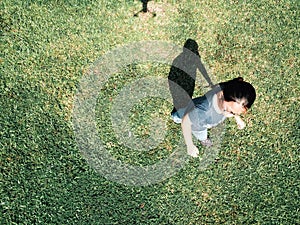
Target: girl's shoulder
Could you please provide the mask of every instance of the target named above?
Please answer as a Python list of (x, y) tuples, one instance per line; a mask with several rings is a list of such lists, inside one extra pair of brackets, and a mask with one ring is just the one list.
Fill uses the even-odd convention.
[(193, 102), (197, 109), (198, 108), (204, 110), (208, 110), (211, 106), (212, 105), (214, 96), (218, 94), (221, 90), (221, 87), (218, 85), (211, 90), (207, 92), (204, 96), (198, 97), (194, 99), (193, 98)]
[(195, 108), (200, 109), (204, 111), (208, 110), (210, 104), (209, 103), (208, 99), (206, 95), (200, 97), (198, 97), (194, 99), (193, 98), (193, 103), (195, 107)]
[(194, 98), (188, 105), (186, 108), (186, 113), (188, 113), (192, 111), (193, 110), (199, 111), (199, 113), (203, 113), (207, 111), (211, 108), (213, 100), (213, 96), (215, 96), (219, 91), (220, 93), (221, 89), (219, 85), (216, 85), (212, 90), (208, 91), (205, 95), (198, 97)]

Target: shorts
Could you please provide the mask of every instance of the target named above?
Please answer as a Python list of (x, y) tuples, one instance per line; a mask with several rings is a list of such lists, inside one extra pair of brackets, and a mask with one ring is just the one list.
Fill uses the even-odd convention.
[(207, 138), (208, 132), (207, 134), (207, 129), (200, 131), (193, 131), (192, 129), (192, 133), (196, 138), (197, 140), (202, 141), (206, 140)]

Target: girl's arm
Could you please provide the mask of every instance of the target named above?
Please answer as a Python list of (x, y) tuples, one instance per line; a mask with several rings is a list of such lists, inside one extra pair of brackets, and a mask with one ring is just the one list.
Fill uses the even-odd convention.
[(187, 146), (187, 151), (189, 155), (193, 157), (197, 157), (199, 153), (199, 152), (198, 148), (194, 145), (192, 138), (192, 133), (191, 122), (188, 116), (189, 115), (185, 115), (182, 120), (182, 121), (181, 125), (184, 138), (185, 142)]
[(239, 129), (244, 129), (246, 125), (245, 123), (239, 116), (235, 115), (234, 117), (238, 126)]

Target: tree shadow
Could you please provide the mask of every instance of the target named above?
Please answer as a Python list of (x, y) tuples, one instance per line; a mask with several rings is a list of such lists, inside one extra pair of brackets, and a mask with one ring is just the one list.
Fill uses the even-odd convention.
[(169, 88), (172, 96), (173, 102), (174, 107), (171, 114), (177, 111), (178, 109), (186, 107), (191, 100), (193, 95), (195, 86), (197, 68), (199, 70), (207, 82), (210, 87), (213, 87), (213, 84), (201, 60), (200, 53), (199, 55), (198, 45), (196, 41), (192, 39), (187, 39), (184, 45), (182, 53), (181, 53), (174, 59), (168, 76)]
[(156, 16), (156, 13), (155, 12), (151, 12), (148, 8), (148, 2), (152, 0), (140, 0), (142, 3), (142, 9), (136, 13), (135, 12), (134, 17), (139, 17), (137, 16), (141, 13), (151, 13), (154, 18)]

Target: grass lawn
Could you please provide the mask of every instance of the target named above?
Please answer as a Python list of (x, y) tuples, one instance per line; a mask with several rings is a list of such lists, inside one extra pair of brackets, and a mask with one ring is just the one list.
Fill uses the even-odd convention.
[[(1, 0), (0, 5), (0, 169), (0, 224), (231, 224), (300, 224), (299, 167), (300, 130), (299, 103), (300, 84), (299, 67), (299, 1), (289, 0), (225, 0), (197, 1), (153, 0), (148, 3), (148, 8), (156, 14), (144, 13), (133, 15), (143, 8), (139, 0), (100, 0), (96, 1), (90, 0)], [(80, 150), (73, 127), (73, 115), (74, 101), (81, 79), (89, 75), (89, 68), (101, 57), (114, 49), (137, 42), (158, 40), (182, 46), (189, 37), (197, 41), (202, 61), (214, 82), (220, 82), (239, 76), (252, 83), (257, 91), (257, 99), (249, 114), (245, 116), (247, 127), (239, 131), (232, 120), (226, 120), (226, 128), (216, 160), (202, 170), (200, 159), (191, 159), (175, 174), (159, 182), (143, 186), (122, 184), (98, 173)], [(153, 165), (170, 156), (178, 146), (181, 135), (180, 126), (170, 121), (169, 114), (173, 104), (156, 97), (145, 99), (132, 107), (128, 123), (136, 136), (147, 139), (155, 129), (151, 124), (153, 114), (165, 121), (165, 131), (161, 144), (148, 151), (136, 151), (118, 140), (111, 119), (112, 101), (130, 82), (147, 77), (167, 79), (170, 65), (148, 61), (127, 65), (112, 75), (99, 90), (95, 116), (99, 137), (114, 158), (129, 165), (144, 166)], [(202, 79), (199, 72), (195, 96), (203, 94)]]

